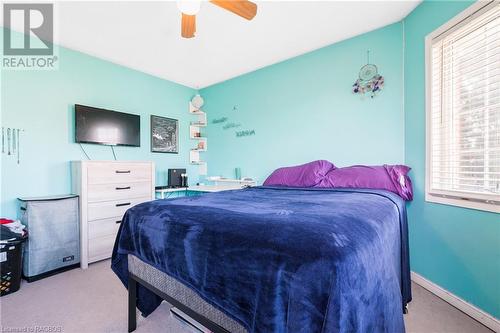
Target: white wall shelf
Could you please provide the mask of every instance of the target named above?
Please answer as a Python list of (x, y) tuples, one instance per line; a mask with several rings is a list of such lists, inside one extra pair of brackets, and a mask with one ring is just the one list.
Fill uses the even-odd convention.
[(203, 136), (200, 129), (207, 126), (207, 118), (206, 113), (199, 109), (193, 106), (191, 102), (189, 102), (189, 113), (199, 118), (195, 121), (191, 121), (189, 128), (189, 135), (190, 139), (197, 141), (196, 147), (193, 147), (190, 151), (190, 164), (199, 166), (199, 175), (207, 175), (207, 164), (201, 159), (200, 152), (207, 152), (207, 138)]

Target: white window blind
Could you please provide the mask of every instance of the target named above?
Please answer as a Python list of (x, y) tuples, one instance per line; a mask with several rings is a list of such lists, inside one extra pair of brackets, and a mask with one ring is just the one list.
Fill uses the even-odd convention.
[(500, 1), (490, 4), (467, 19), (457, 24), (431, 40), (429, 77), (430, 89), (430, 111), (428, 123), (430, 130), (428, 146), (428, 194), (436, 196), (448, 196), (496, 204), (500, 203)]

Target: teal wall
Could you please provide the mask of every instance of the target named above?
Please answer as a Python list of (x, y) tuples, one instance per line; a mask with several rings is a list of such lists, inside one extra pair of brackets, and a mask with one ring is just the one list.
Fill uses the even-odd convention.
[[(204, 107), (208, 115), (209, 125), (207, 129), (208, 143), (208, 175), (234, 176), (234, 167), (241, 167), (243, 176), (255, 177), (260, 183), (277, 167), (302, 163), (317, 159), (328, 159), (338, 165), (361, 164), (404, 163), (404, 129), (402, 59), (402, 25), (398, 23), (306, 54), (201, 90), (206, 102)], [(360, 97), (351, 92), (351, 86), (357, 78), (359, 68), (366, 63), (366, 52), (369, 48), (371, 61), (379, 66), (379, 71), (386, 79), (386, 89), (373, 99)], [(236, 137), (235, 131), (254, 130), (256, 135)], [(241, 127), (225, 130), (223, 126), (230, 122), (241, 123)], [(213, 124), (212, 120), (228, 117), (225, 123)]]
[[(194, 119), (188, 113), (188, 102), (194, 93), (192, 89), (84, 54), (64, 48), (59, 48), (59, 69), (52, 71), (1, 71), (1, 126), (25, 128), (21, 140), (21, 164), (17, 165), (15, 158), (2, 154), (1, 165), (1, 216), (16, 217), (16, 198), (20, 196), (34, 196), (70, 193), (70, 172), (69, 161), (85, 159), (80, 147), (74, 143), (74, 116), (73, 107), (75, 103), (88, 105), (137, 114), (141, 114), (141, 148), (116, 147), (115, 151), (119, 160), (152, 160), (156, 163), (157, 184), (166, 183), (166, 169), (174, 167), (184, 167), (188, 164), (190, 144), (188, 134), (189, 121)], [(150, 114), (180, 119), (180, 154), (150, 153)], [(110, 147), (95, 145), (83, 145), (91, 158), (107, 160), (114, 159)], [(197, 180), (197, 168), (188, 168), (193, 181)]]
[[(415, 199), (409, 204), (410, 240), (412, 270), (495, 316), (500, 318), (500, 218), (497, 214), (424, 202), (425, 149), (424, 37), (471, 4), (471, 2), (429, 1), (421, 4), (402, 23), (394, 24), (213, 86), (202, 90), (210, 123), (207, 129), (208, 143), (207, 162), (210, 175), (234, 176), (234, 167), (241, 167), (243, 176), (255, 177), (261, 183), (271, 171), (279, 166), (296, 164), (318, 159), (328, 159), (339, 165), (358, 164), (405, 163), (413, 168), (411, 175), (414, 181)], [(364, 62), (366, 49), (371, 49), (372, 59), (386, 79), (386, 89), (372, 100), (368, 98), (362, 99), (352, 94), (349, 88)], [(235, 132), (241, 130), (254, 130), (256, 135), (236, 137)], [(224, 130), (223, 126), (232, 122), (242, 125), (237, 128)], [(212, 120), (226, 117), (226, 122), (212, 124)]]
[[(425, 2), (417, 7), (404, 21), (321, 49), (213, 86), (202, 90), (209, 121), (226, 117), (226, 122), (209, 125), (205, 132), (209, 136), (207, 156), (209, 175), (233, 176), (235, 167), (241, 167), (243, 176), (256, 177), (261, 183), (274, 168), (322, 158), (331, 160), (340, 166), (350, 164), (405, 163), (413, 168), (415, 199), (408, 205), (412, 270), (495, 316), (500, 318), (500, 226), (498, 214), (424, 202), (425, 124), (424, 62), (424, 37), (468, 6), (471, 2)], [(21, 165), (2, 154), (1, 166), (1, 215), (13, 216), (16, 196), (56, 194), (70, 192), (68, 161), (84, 158), (78, 146), (73, 143), (73, 116), (71, 107), (74, 102), (142, 114), (142, 148), (117, 147), (119, 159), (153, 159), (157, 164), (159, 183), (164, 182), (164, 171), (170, 167), (181, 167), (186, 165), (190, 143), (186, 136), (189, 119), (186, 110), (186, 101), (194, 94), (191, 89), (76, 52), (62, 48), (60, 52), (60, 69), (53, 72), (1, 72), (1, 126), (24, 127)], [(181, 154), (177, 155), (153, 154), (149, 152), (149, 114), (164, 115), (180, 119)], [(355, 96), (349, 91), (359, 69), (365, 62), (367, 49), (371, 49), (371, 58), (386, 79), (386, 89), (373, 99)], [(85, 145), (93, 159), (112, 159), (112, 154), (108, 147)], [(256, 135), (236, 137), (235, 131), (254, 130)], [(230, 122), (242, 124), (237, 128), (223, 130), (223, 126)], [(196, 168), (190, 168), (191, 180), (196, 180)]]
[(498, 318), (500, 317), (500, 218), (499, 214), (424, 202), (425, 186), (425, 116), (424, 37), (469, 6), (472, 2), (428, 2), (421, 3), (405, 20), (405, 145), (406, 163), (413, 168), (412, 177), (414, 186), (415, 198), (408, 206), (410, 229), (411, 260), (412, 270)]

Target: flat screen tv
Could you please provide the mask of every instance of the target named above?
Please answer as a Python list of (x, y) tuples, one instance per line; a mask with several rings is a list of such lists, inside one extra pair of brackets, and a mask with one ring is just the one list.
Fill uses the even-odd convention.
[(140, 116), (132, 114), (113, 111), (75, 104), (75, 141), (78, 143), (89, 143), (109, 145), (133, 146), (140, 147)]

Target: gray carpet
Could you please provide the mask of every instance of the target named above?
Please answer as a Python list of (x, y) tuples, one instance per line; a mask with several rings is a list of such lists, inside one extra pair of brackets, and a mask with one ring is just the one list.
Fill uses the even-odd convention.
[[(127, 296), (125, 289), (110, 269), (110, 261), (106, 260), (89, 266), (87, 270), (76, 269), (32, 283), (24, 283), (19, 291), (13, 294), (0, 298), (1, 332), (27, 331), (31, 328), (47, 332), (73, 332), (127, 332), (126, 304)], [(413, 284), (414, 299), (409, 308), (409, 314), (405, 316), (407, 332), (445, 332), (490, 333), (490, 330), (419, 286)], [(153, 332), (184, 333), (194, 332), (171, 316), (167, 302), (162, 304), (149, 318), (139, 317), (137, 333)]]

